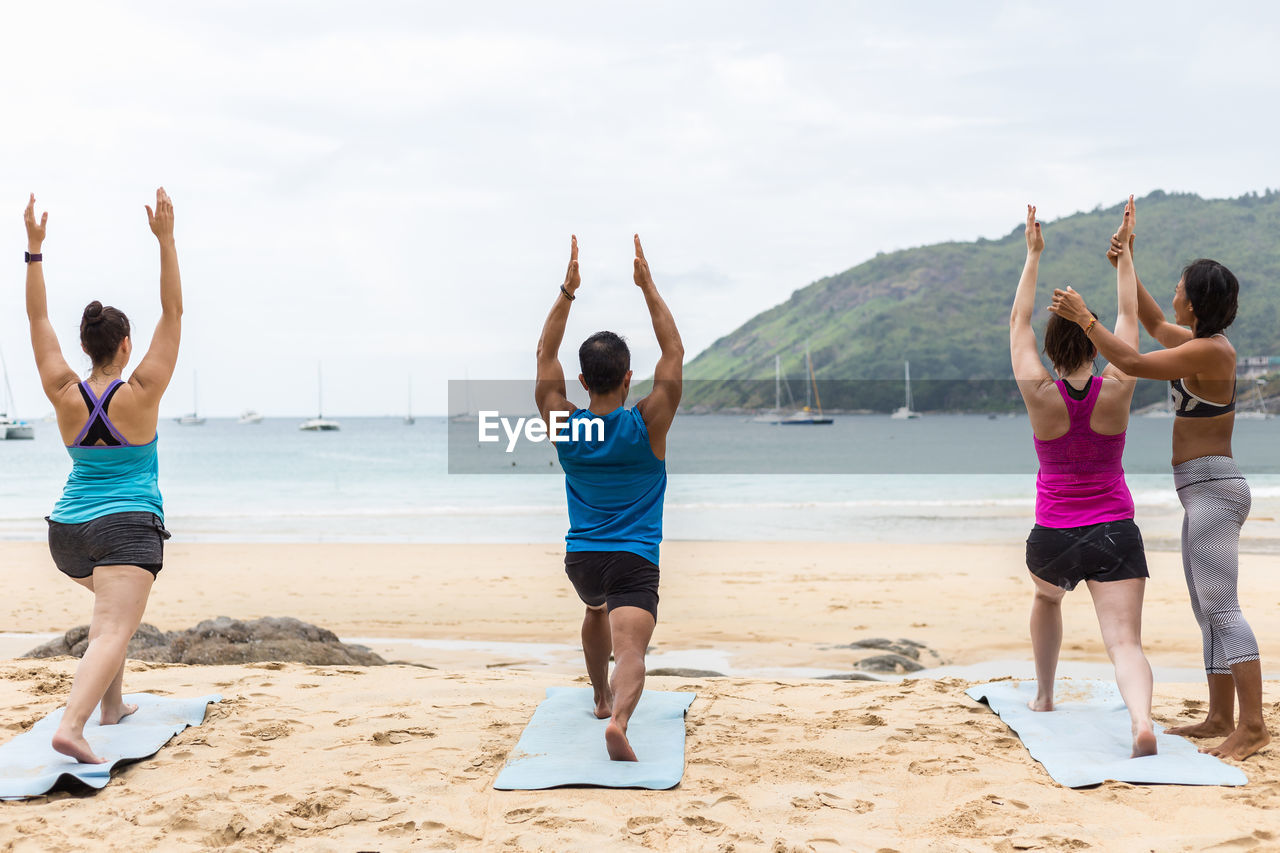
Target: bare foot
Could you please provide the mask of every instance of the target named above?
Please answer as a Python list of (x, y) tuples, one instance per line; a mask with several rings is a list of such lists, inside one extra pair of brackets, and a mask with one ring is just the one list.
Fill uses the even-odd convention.
[(113, 725), (118, 723), (123, 718), (136, 712), (139, 707), (135, 704), (122, 702), (117, 705), (109, 709), (104, 707), (101, 714), (100, 721), (101, 725)]
[(1135, 731), (1133, 741), (1133, 750), (1131, 756), (1133, 758), (1153, 755), (1157, 754), (1157, 738), (1149, 723), (1144, 727)]
[(1220, 737), (1230, 735), (1235, 729), (1233, 721), (1212, 718), (1208, 718), (1202, 723), (1166, 728), (1166, 733), (1184, 737), (1199, 738)]
[(1270, 736), (1264, 725), (1247, 725), (1241, 724), (1220, 744), (1214, 747), (1201, 748), (1200, 752), (1223, 758), (1242, 760), (1254, 754), (1269, 744)]
[(1027, 703), (1029, 709), (1036, 712), (1048, 712), (1054, 709), (1052, 697), (1042, 697), (1037, 694), (1037, 697)]
[(639, 761), (629, 743), (624, 729), (615, 722), (611, 721), (605, 731), (606, 746), (611, 759), (617, 761)]
[(83, 764), (99, 764), (106, 763), (107, 759), (101, 758), (96, 755), (83, 735), (73, 736), (60, 731), (53, 736), (52, 747), (58, 752), (73, 758)]
[(595, 705), (594, 714), (597, 719), (609, 719), (612, 715), (612, 704), (613, 698), (610, 690), (605, 692), (597, 692), (595, 695)]

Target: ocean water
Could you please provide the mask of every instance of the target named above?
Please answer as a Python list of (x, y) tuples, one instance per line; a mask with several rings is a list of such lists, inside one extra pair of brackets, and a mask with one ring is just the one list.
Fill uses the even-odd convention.
[[(161, 483), (169, 526), (178, 541), (292, 542), (555, 542), (567, 528), (563, 483), (551, 445), (523, 442), (509, 455), (500, 444), (479, 443), (477, 422), (421, 417), (412, 427), (395, 418), (344, 418), (339, 432), (308, 433), (297, 430), (300, 419), (269, 419), (258, 425), (239, 425), (232, 419), (211, 419), (201, 427), (160, 424)], [(806, 540), (868, 542), (1020, 542), (1033, 520), (1035, 458), (1026, 416), (941, 415), (899, 422), (882, 415), (838, 416), (832, 426), (781, 427), (756, 424), (741, 416), (680, 416), (670, 437), (665, 532), (667, 540)], [(70, 465), (54, 424), (41, 422), (34, 441), (0, 441), (0, 540), (39, 540), (45, 537), (44, 517), (55, 503)], [(1170, 420), (1134, 418), (1129, 433), (1126, 465), (1144, 533), (1153, 547), (1169, 547), (1176, 541), (1180, 512), (1168, 468)], [(1254, 511), (1244, 537), (1247, 550), (1280, 551), (1280, 421), (1237, 421), (1234, 449), (1254, 492)]]

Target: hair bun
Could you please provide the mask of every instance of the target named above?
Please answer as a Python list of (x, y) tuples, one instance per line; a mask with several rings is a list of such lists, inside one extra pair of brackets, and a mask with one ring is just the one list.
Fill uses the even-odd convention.
[(103, 306), (100, 301), (95, 300), (86, 307), (84, 313), (83, 317), (85, 325), (94, 325), (103, 321)]

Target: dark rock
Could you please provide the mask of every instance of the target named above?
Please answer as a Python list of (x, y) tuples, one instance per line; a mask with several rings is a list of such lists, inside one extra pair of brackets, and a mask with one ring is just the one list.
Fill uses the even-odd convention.
[[(220, 617), (203, 621), (193, 628), (177, 632), (162, 632), (150, 625), (142, 624), (131, 640), (128, 652), (130, 658), (144, 661), (210, 665), (273, 661), (287, 661), (318, 665), (385, 665), (386, 661), (363, 646), (343, 644), (332, 631), (289, 617), (266, 617), (249, 621)], [(79, 626), (68, 631), (63, 637), (32, 650), (25, 657), (49, 657), (59, 655), (82, 656), (87, 645), (88, 626)]]
[(714, 671), (706, 670), (683, 668), (655, 668), (647, 671), (647, 676), (663, 676), (687, 678), (702, 678), (727, 677), (722, 673)]
[(855, 666), (861, 669), (876, 672), (899, 674), (913, 672), (925, 669), (917, 661), (899, 654), (884, 654), (866, 658), (856, 662)]
[(71, 655), (71, 649), (66, 642), (65, 636), (62, 636), (45, 643), (31, 650), (22, 656), (25, 658), (48, 658), (60, 656), (67, 656)]
[(914, 660), (919, 660), (921, 650), (928, 649), (924, 644), (907, 639), (901, 639), (894, 641), (884, 638), (870, 638), (849, 644), (848, 649), (877, 649), (908, 657)]
[(854, 673), (840, 673), (822, 676), (818, 677), (818, 680), (834, 680), (857, 681), (866, 681), (879, 682), (882, 680), (866, 673)]

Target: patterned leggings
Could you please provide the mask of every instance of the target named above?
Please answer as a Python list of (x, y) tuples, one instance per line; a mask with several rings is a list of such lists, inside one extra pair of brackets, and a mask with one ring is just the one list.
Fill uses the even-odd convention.
[(1250, 489), (1241, 472), (1230, 457), (1210, 456), (1191, 460), (1173, 467), (1175, 485), (1185, 512), (1181, 538), (1183, 564), (1193, 611), (1202, 631), (1205, 669), (1210, 674), (1229, 674), (1232, 664), (1259, 659), (1259, 647), (1252, 631), (1242, 614), (1237, 595), (1239, 535), (1251, 507)]

